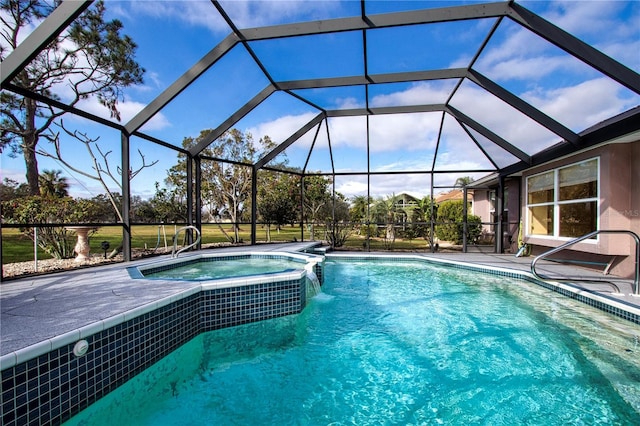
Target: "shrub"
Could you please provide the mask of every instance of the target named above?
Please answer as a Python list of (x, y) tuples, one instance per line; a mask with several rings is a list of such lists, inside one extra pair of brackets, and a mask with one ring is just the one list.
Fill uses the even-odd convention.
[[(39, 247), (55, 258), (60, 259), (71, 258), (73, 254), (73, 249), (76, 240), (75, 236), (70, 234), (62, 225), (56, 227), (55, 224), (75, 223), (90, 220), (94, 217), (95, 206), (90, 200), (76, 199), (69, 197), (32, 196), (8, 201), (2, 203), (3, 220), (12, 223), (30, 225), (46, 225), (38, 226), (37, 241)], [(26, 235), (32, 240), (36, 239), (34, 226), (20, 227), (21, 232)]]
[[(377, 225), (373, 224), (365, 225), (364, 224), (360, 226), (360, 235), (364, 236), (365, 237), (368, 235), (372, 238), (374, 238), (378, 236), (378, 229)], [(367, 227), (368, 229), (368, 233), (367, 232)]]
[(329, 242), (333, 247), (342, 247), (345, 243), (352, 233), (352, 226), (347, 223), (336, 223), (333, 227), (328, 222), (327, 226), (328, 230), (329, 230), (327, 234)]
[[(463, 240), (463, 201), (459, 200), (449, 200), (441, 203), (438, 209), (436, 231), (436, 235), (440, 240), (449, 241), (457, 244), (461, 244)], [(481, 232), (481, 220), (478, 216), (468, 214), (467, 217), (467, 241), (472, 243), (477, 240)]]

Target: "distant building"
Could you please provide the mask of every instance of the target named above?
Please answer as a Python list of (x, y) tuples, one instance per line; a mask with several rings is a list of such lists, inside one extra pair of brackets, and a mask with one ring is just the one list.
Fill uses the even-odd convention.
[(435, 198), (435, 203), (440, 203), (444, 201), (457, 200), (463, 200), (463, 191), (459, 189), (453, 189), (453, 190), (443, 193), (438, 194)]

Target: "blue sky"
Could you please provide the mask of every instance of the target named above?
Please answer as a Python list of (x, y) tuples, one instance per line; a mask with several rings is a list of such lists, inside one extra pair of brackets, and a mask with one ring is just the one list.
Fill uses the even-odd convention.
[[(577, 133), (604, 119), (640, 104), (640, 97), (513, 22), (505, 18), (473, 67)], [(128, 88), (119, 106), (124, 124), (230, 33), (230, 29), (209, 1), (106, 1), (108, 14), (123, 21), (125, 31), (138, 45), (137, 61), (146, 69), (144, 85)], [(144, 126), (141, 131), (180, 147), (184, 137), (196, 137), (202, 129), (214, 128), (269, 84), (268, 80), (245, 49), (239, 44)], [(495, 23), (493, 19), (370, 30), (367, 34), (368, 57), (367, 70), (373, 74), (466, 67)], [(640, 1), (526, 1), (520, 3), (632, 69), (640, 71)], [(275, 81), (359, 75), (365, 70), (361, 52), (363, 43), (361, 31), (254, 42), (250, 45)], [(370, 170), (375, 171), (404, 171), (432, 169), (442, 112), (370, 116)], [(451, 104), (530, 155), (558, 142), (559, 138), (469, 81), (465, 81), (451, 99)], [(360, 15), (360, 1), (226, 1), (220, 3), (239, 28), (243, 28)], [(328, 149), (326, 123), (322, 125), (307, 169), (330, 172), (332, 162), (337, 172), (365, 172), (367, 168), (365, 117), (331, 118), (328, 123), (332, 150)], [(234, 126), (259, 139), (265, 135), (280, 143), (318, 114), (318, 110), (287, 93), (275, 93)], [(435, 175), (434, 185), (451, 185), (459, 175), (483, 176), (493, 166), (454, 119), (445, 116), (435, 169), (453, 172)], [(369, 106), (396, 106), (446, 102), (456, 84), (455, 80), (370, 85)], [(139, 166), (138, 148), (149, 162), (159, 161), (153, 169), (146, 169), (132, 181), (132, 192), (145, 198), (153, 194), (155, 182), (162, 182), (177, 156), (170, 150), (132, 137), (132, 163)], [(365, 107), (365, 87), (360, 86), (295, 91), (327, 110)], [(404, 174), (372, 177), (372, 196), (406, 192), (421, 196), (429, 193), (430, 179), (422, 175)], [(64, 122), (92, 136), (109, 152), (112, 166), (119, 165), (119, 133), (68, 115)], [(40, 169), (62, 169), (76, 196), (94, 196), (104, 192), (98, 183), (78, 175), (47, 158), (40, 158)], [(367, 1), (366, 6), (369, 14), (467, 4), (471, 2)], [(315, 128), (285, 151), (291, 165), (303, 167), (315, 133)], [(366, 176), (343, 176), (336, 178), (336, 189), (348, 196), (366, 194)], [(2, 154), (2, 176), (24, 182), (23, 160)], [(500, 167), (516, 162), (516, 158), (477, 134), (473, 134)], [(63, 140), (63, 156), (88, 167), (90, 159), (76, 141)], [(106, 111), (91, 99), (80, 107), (100, 116), (109, 117)], [(58, 93), (64, 99), (66, 90), (61, 86)], [(50, 149), (44, 141), (41, 148)]]

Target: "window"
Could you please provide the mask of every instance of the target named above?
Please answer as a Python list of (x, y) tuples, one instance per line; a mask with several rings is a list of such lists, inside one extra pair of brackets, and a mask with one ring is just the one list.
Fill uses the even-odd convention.
[(597, 229), (598, 209), (599, 164), (596, 158), (528, 177), (527, 182), (527, 192), (528, 234), (558, 237), (579, 237)]

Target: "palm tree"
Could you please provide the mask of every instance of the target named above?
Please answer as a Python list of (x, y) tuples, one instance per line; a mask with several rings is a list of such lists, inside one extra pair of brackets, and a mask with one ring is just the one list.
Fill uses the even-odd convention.
[(424, 238), (431, 247), (433, 244), (433, 233), (431, 227), (432, 217), (435, 221), (438, 205), (432, 200), (430, 196), (425, 196), (415, 204), (412, 216), (412, 222), (416, 222), (421, 223), (415, 227), (417, 228), (418, 234)]
[(368, 219), (368, 207), (372, 201), (371, 197), (369, 197), (362, 195), (357, 196), (353, 196), (350, 209), (350, 220), (353, 222), (358, 222), (365, 223)]
[(467, 186), (474, 181), (474, 178), (469, 176), (463, 176), (465, 177), (461, 177), (457, 178), (454, 184), (454, 188), (463, 188)]
[(391, 248), (395, 240), (395, 224), (398, 212), (398, 207), (397, 205), (399, 197), (394, 194), (383, 198), (379, 198), (374, 205), (374, 209), (376, 214), (377, 220), (383, 220), (386, 225), (385, 237), (382, 241), (387, 249)]
[(52, 197), (61, 198), (69, 195), (68, 193), (69, 185), (66, 177), (62, 176), (61, 177), (62, 171), (58, 170), (44, 170), (39, 176), (40, 195), (47, 197)]

